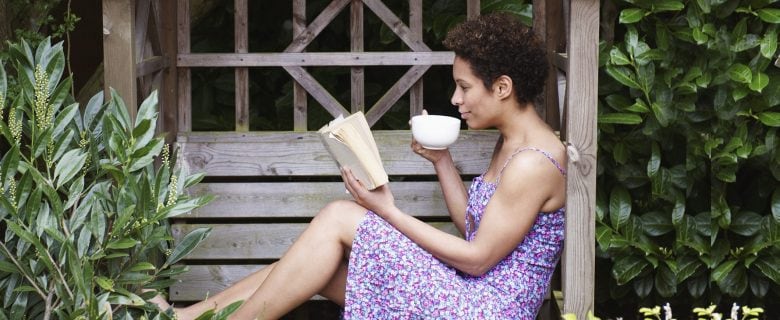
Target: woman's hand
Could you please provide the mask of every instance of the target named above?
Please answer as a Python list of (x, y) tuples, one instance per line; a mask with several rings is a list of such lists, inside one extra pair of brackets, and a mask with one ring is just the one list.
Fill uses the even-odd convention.
[(434, 164), (435, 164), (445, 157), (450, 157), (448, 149), (438, 150), (425, 149), (422, 145), (413, 138), (412, 137), (411, 147), (412, 151), (417, 154)]
[(352, 195), (356, 202), (362, 206), (376, 213), (384, 218), (384, 213), (391, 211), (390, 209), (395, 207), (394, 202), (394, 197), (387, 184), (380, 186), (373, 190), (369, 190), (355, 177), (350, 169), (346, 167), (342, 167), (341, 174), (348, 192)]

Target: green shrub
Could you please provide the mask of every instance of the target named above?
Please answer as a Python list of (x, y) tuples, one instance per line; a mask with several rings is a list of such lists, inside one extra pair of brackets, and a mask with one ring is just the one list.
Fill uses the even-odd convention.
[(25, 42), (10, 47), (10, 63), (15, 69), (17, 89), (9, 90), (5, 68), (0, 68), (0, 200), (0, 285), (3, 299), (0, 303), (0, 319), (94, 319), (110, 317), (129, 318), (144, 315), (151, 318), (158, 314), (158, 310), (144, 301), (156, 292), (138, 293), (143, 289), (164, 289), (175, 281), (172, 277), (185, 271), (185, 266), (173, 265), (208, 235), (209, 229), (198, 229), (185, 236), (176, 248), (171, 247), (172, 238), (167, 218), (187, 212), (206, 203), (210, 197), (192, 198), (181, 192), (201, 179), (204, 175), (189, 175), (182, 166), (177, 165), (162, 137), (155, 137), (157, 96), (155, 92), (140, 105), (136, 119), (132, 121), (122, 100), (112, 91), (106, 102), (102, 93), (95, 95), (84, 108), (70, 101), (71, 78), (60, 81), (65, 63), (61, 43), (52, 46), (47, 38), (34, 49)]
[(732, 0), (664, 1), (635, 0), (631, 1), (605, 1), (605, 7), (614, 6), (616, 15), (603, 17), (602, 26), (609, 26), (614, 18), (618, 23), (614, 30), (604, 30), (606, 34), (614, 34), (615, 43), (601, 43), (599, 103), (599, 125), (597, 212), (597, 240), (601, 271), (601, 299), (651, 305), (670, 298), (682, 305), (705, 305), (723, 300), (761, 306), (780, 297), (780, 205), (780, 141), (777, 136), (780, 118), (780, 70), (773, 65), (777, 52), (777, 38), (780, 13), (775, 0)]

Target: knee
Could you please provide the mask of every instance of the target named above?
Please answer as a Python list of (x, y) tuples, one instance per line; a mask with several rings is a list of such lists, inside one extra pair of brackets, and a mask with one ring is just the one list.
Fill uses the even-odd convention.
[(313, 223), (342, 223), (348, 220), (363, 218), (367, 210), (361, 206), (352, 201), (344, 200), (339, 200), (331, 202), (321, 209), (319, 213), (314, 218)]

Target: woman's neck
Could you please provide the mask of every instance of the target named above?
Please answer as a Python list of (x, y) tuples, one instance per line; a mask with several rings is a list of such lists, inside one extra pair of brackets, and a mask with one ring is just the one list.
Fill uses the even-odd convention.
[(526, 105), (512, 108), (506, 112), (500, 125), (496, 126), (502, 137), (503, 145), (513, 147), (524, 146), (528, 144), (534, 134), (538, 134), (539, 130), (545, 130), (548, 126), (538, 115), (535, 110), (533, 104), (527, 103)]

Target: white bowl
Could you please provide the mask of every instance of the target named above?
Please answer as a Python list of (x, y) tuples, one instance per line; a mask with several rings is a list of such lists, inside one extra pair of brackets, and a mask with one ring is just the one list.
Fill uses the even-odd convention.
[(440, 150), (445, 149), (457, 140), (459, 133), (461, 120), (453, 117), (438, 115), (420, 115), (412, 117), (411, 121), (412, 133), (415, 140), (427, 149)]

